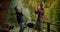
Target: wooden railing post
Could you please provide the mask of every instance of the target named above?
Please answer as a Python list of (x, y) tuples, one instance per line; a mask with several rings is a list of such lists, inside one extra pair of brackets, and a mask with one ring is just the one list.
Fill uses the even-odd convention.
[(47, 32), (50, 32), (50, 23), (47, 23)]

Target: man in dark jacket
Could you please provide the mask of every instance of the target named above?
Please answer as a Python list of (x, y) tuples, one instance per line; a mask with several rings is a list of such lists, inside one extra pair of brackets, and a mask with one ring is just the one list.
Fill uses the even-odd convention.
[(16, 7), (15, 6), (16, 13), (18, 24), (20, 24), (20, 28), (19, 32), (23, 32), (24, 30), (24, 26), (23, 17), (22, 10), (20, 10)]
[(23, 22), (23, 15), (21, 10), (20, 10), (16, 7), (15, 6), (16, 13), (18, 24), (19, 24)]

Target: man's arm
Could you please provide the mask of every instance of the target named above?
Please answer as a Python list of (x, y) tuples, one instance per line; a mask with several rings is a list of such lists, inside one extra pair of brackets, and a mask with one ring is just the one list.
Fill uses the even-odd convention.
[(36, 8), (37, 7), (34, 7), (34, 11), (37, 15), (38, 11)]
[(39, 12), (35, 10), (34, 12), (37, 14)]
[(21, 15), (23, 16), (22, 12)]

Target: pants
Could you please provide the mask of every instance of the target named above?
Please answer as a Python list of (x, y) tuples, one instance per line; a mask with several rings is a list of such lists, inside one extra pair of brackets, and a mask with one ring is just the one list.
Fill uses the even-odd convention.
[(42, 31), (41, 26), (41, 21), (37, 21), (36, 23), (36, 27), (37, 31), (40, 31), (38, 32)]
[(18, 32), (24, 32), (24, 24), (26, 23), (23, 22), (21, 23), (20, 24), (20, 31)]

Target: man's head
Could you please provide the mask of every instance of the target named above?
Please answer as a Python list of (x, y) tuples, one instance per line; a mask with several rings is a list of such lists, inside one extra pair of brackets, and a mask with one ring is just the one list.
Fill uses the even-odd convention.
[(42, 9), (43, 6), (43, 2), (40, 2), (40, 6)]
[(18, 12), (22, 13), (22, 8), (16, 7), (15, 8), (16, 12)]

